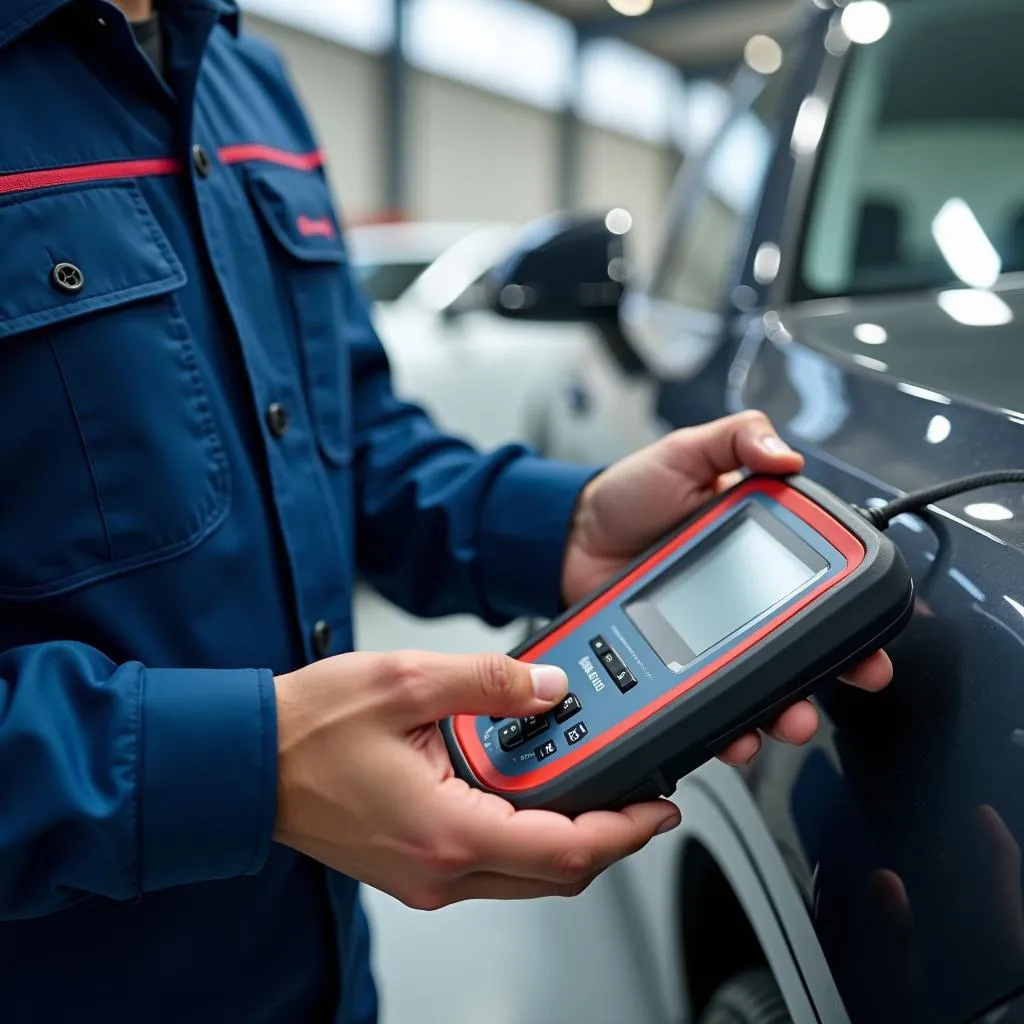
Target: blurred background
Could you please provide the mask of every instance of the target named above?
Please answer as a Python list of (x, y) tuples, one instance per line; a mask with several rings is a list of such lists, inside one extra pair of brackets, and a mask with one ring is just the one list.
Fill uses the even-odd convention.
[[(243, 0), (247, 30), (272, 42), (286, 61), (327, 156), (328, 173), (349, 232), (348, 242), (401, 392), (426, 406), (443, 426), (485, 447), (521, 439), (556, 457), (589, 462), (615, 459), (663, 430), (650, 402), (650, 375), (632, 373), (591, 324), (518, 321), (495, 314), (485, 287), (486, 277), (532, 222), (558, 211), (584, 211), (602, 219), (609, 236), (628, 239), (628, 247), (607, 266), (612, 281), (650, 278), (667, 257), (687, 271), (666, 297), (708, 316), (731, 262), (734, 228), (756, 203), (773, 149), (774, 82), (787, 71), (788, 43), (808, 9), (837, 11), (841, 0), (289, 0)], [(653, 848), (642, 855), (647, 895), (628, 891), (614, 872), (577, 901), (467, 905), (428, 915), (414, 913), (378, 893), (368, 894), (385, 1024), (513, 1024), (643, 1024), (670, 1020), (665, 983), (630, 927), (642, 899), (658, 901), (657, 875), (672, 871)], [(363, 649), (508, 650), (533, 623), (491, 630), (465, 617), (418, 622), (367, 591), (357, 602), (357, 642)], [(701, 161), (713, 139), (717, 144), (703, 172), (708, 194), (682, 252), (669, 251), (689, 168)], [(845, 22), (851, 39), (869, 43), (888, 28), (887, 5), (859, 0)], [(673, 917), (651, 908), (647, 916), (667, 933), (653, 938), (669, 949)], [(802, 109), (798, 130), (821, 137), (820, 112)], [(591, 366), (619, 358), (615, 372), (592, 374), (588, 390), (579, 385)], [(586, 416), (593, 402), (604, 403), (602, 415)]]

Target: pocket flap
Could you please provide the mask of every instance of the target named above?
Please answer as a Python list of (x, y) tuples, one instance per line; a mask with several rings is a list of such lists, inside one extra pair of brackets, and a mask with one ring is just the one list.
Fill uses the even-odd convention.
[[(186, 282), (186, 273), (136, 185), (132, 182), (88, 186), (24, 196), (0, 205), (0, 338), (51, 325), (81, 315), (175, 290)], [(54, 270), (64, 263), (59, 281)]]
[(341, 263), (347, 259), (340, 230), (336, 222), (330, 190), (321, 175), (313, 172), (273, 167), (258, 167), (248, 171), (254, 199), (267, 223), (280, 245), (298, 260)]

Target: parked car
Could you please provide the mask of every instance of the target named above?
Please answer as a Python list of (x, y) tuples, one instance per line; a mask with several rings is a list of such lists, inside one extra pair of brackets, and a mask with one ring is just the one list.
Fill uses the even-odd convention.
[[(564, 406), (550, 434), (552, 452), (599, 463), (674, 429), (746, 408), (762, 408), (807, 460), (806, 474), (848, 501), (862, 505), (975, 471), (1024, 466), (1024, 228), (1024, 6), (1017, 0), (853, 0), (844, 7), (808, 2), (776, 76), (737, 75), (730, 118), (704, 154), (684, 167), (665, 220), (668, 228), (656, 271), (599, 307), (581, 308), (574, 296), (595, 283), (593, 251), (606, 244), (600, 222), (507, 259), (493, 282), (495, 307), (516, 320), (546, 316), (590, 322), (609, 343), (587, 350), (575, 383), (579, 397)], [(797, 749), (768, 740), (754, 765), (737, 771), (714, 761), (685, 779), (673, 797), (683, 809), (684, 827), (614, 870), (638, 968), (659, 992), (665, 1021), (856, 1024), (951, 1024), (1024, 1020), (1024, 912), (1021, 882), (1024, 797), (1024, 487), (1012, 484), (966, 494), (897, 521), (889, 530), (913, 570), (918, 596), (912, 623), (891, 647), (895, 682), (880, 696), (832, 683), (816, 694), (823, 726), (813, 743)], [(533, 305), (508, 308), (500, 299), (510, 288), (529, 289)]]
[(424, 406), (443, 427), (487, 449), (510, 441), (523, 441), (542, 448), (545, 444), (546, 412), (552, 397), (593, 342), (592, 334), (578, 324), (517, 323), (495, 316), (486, 305), (485, 275), (513, 244), (521, 227), (505, 223), (454, 223), (416, 222), (355, 226), (348, 232), (355, 268), (373, 308), (375, 324), (391, 361), (396, 388), (402, 395)]

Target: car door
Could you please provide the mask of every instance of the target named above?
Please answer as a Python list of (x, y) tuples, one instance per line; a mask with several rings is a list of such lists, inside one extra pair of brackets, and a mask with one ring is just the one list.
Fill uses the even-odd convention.
[[(790, 130), (777, 149), (749, 241), (737, 263), (722, 344), (701, 372), (661, 387), (660, 412), (671, 426), (742, 408), (762, 408), (807, 459), (807, 474), (851, 502), (866, 503), (972, 472), (1024, 465), (1021, 271), (1024, 198), (1024, 74), (1009, 42), (1024, 30), (1024, 10), (1011, 0), (972, 3), (891, 3), (891, 28), (869, 46), (824, 46), (825, 35), (810, 38), (822, 55), (804, 95), (789, 106)], [(1024, 688), (1024, 488), (1012, 485), (962, 495), (890, 528), (914, 573), (919, 595), (912, 624), (890, 648), (897, 675), (887, 693), (869, 696), (836, 683), (817, 695), (824, 725), (813, 743), (798, 750), (770, 742), (744, 780), (798, 886), (843, 1002), (854, 1024), (944, 1024), (978, 1019), (1024, 988), (1024, 912), (1021, 901), (1021, 843), (1024, 836)]]

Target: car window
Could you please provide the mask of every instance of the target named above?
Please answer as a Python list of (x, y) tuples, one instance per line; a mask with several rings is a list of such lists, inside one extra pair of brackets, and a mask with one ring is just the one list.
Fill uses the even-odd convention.
[(430, 264), (426, 262), (411, 261), (403, 262), (362, 263), (356, 266), (356, 272), (364, 291), (372, 302), (393, 302), (401, 297)]
[(772, 157), (777, 120), (782, 110), (787, 82), (802, 56), (796, 43), (787, 50), (783, 69), (768, 79), (751, 104), (733, 115), (709, 147), (666, 261), (652, 288), (653, 295), (701, 312), (718, 313), (731, 279), (738, 235), (758, 203)]
[(853, 48), (825, 136), (800, 261), (797, 298), (861, 295), (965, 285), (989, 289), (1002, 273), (1024, 270), (1024, 65), (1018, 50), (1024, 35), (1024, 7), (1019, 0), (899, 0), (891, 4), (892, 20), (888, 33), (874, 44)]

